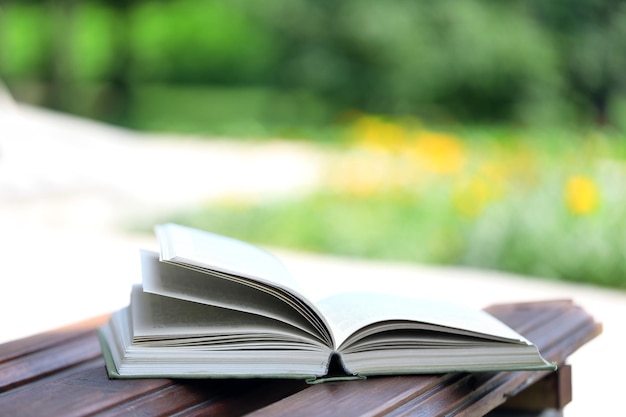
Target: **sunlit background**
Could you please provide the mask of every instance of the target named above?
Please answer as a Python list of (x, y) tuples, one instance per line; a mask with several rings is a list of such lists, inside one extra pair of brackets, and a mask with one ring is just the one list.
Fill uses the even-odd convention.
[(269, 198), (232, 193), (150, 219), (136, 229), (167, 218), (260, 243), (345, 255), (439, 264), (467, 265), (626, 289), (626, 218), (621, 214), (626, 198), (626, 142), (626, 7), (622, 1), (441, 1), (235, 1), (183, 0), (174, 2), (152, 1), (8, 1), (0, 9), (0, 78), (17, 101), (136, 130), (259, 144), (279, 140), (308, 147), (320, 167), (314, 187)]
[(4, 3), (0, 17), (0, 75), (16, 100), (138, 130), (260, 141), (279, 138), (296, 142), (310, 142), (327, 157), (323, 178), (312, 192), (270, 200), (232, 197), (174, 214), (176, 220), (259, 242), (340, 254), (431, 263), (460, 264), (507, 270), (525, 274), (626, 288), (626, 245), (624, 207), (626, 100), (626, 7), (621, 1), (456, 1), (434, 2), (396, 1), (217, 1), (185, 0), (124, 2), (26, 1)]
[[(614, 0), (493, 1), (481, 0), (416, 1), (331, 0), (247, 1), (239, 0), (109, 1), (4, 1), (0, 6), (0, 81), (15, 101), (0, 109), (21, 108), (23, 126), (30, 127), (29, 119), (68, 116), (67, 133), (77, 133), (77, 120), (97, 120), (115, 140), (104, 139), (81, 160), (82, 182), (106, 188), (115, 183), (124, 191), (113, 206), (128, 209), (114, 224), (129, 233), (150, 235), (153, 223), (173, 221), (225, 234), (266, 246), (359, 259), (397, 261), (413, 265), (445, 265), (502, 271), (532, 278), (529, 287), (545, 281), (581, 284), (623, 295), (626, 288), (626, 42), (626, 2)], [(108, 215), (82, 199), (66, 217)], [(44, 141), (37, 165), (44, 167), (55, 146)], [(25, 132), (0, 126), (0, 140)], [(6, 203), (16, 196), (14, 177), (13, 188), (0, 189)], [(0, 169), (11, 153), (0, 144)], [(89, 144), (98, 129), (82, 134)], [(128, 207), (129, 195), (144, 204)], [(127, 147), (119, 138), (133, 135)], [(59, 163), (48, 174), (73, 162)], [(82, 146), (74, 137), (73, 150)], [(146, 184), (160, 183), (158, 191)]]

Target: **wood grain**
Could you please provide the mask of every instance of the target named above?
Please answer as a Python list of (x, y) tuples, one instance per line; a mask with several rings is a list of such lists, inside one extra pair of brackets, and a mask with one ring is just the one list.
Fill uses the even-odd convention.
[[(549, 373), (543, 372), (455, 373), (439, 375), (380, 377), (359, 381), (333, 382), (310, 386), (301, 381), (285, 380), (185, 380), (153, 379), (111, 380), (107, 377), (95, 329), (104, 323), (108, 317), (104, 316), (53, 331), (0, 345), (0, 410), (3, 415), (36, 416), (128, 416), (236, 416), (247, 415), (252, 417), (309, 415), (324, 416), (381, 416), (438, 415), (481, 416), (524, 391)], [(486, 310), (514, 328), (536, 344), (548, 360), (564, 364), (570, 354), (600, 333), (602, 328), (588, 313), (568, 300), (490, 306)], [(568, 374), (554, 375), (556, 383), (546, 380), (536, 387), (540, 394), (529, 392), (537, 398), (546, 399), (541, 390), (551, 390), (554, 394), (552, 403), (562, 408), (571, 398), (571, 392), (567, 393)], [(533, 405), (531, 400), (523, 400), (522, 404)], [(537, 402), (534, 406), (546, 406)]]

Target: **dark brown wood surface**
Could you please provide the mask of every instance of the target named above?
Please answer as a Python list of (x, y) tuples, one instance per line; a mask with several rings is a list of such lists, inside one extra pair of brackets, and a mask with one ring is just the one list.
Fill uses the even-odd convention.
[[(160, 379), (111, 380), (107, 378), (95, 329), (106, 321), (107, 317), (103, 316), (68, 327), (0, 345), (0, 415), (15, 416), (168, 416), (172, 415), (183, 416), (301, 416), (305, 415), (338, 416), (365, 416), (442, 415), (481, 416), (518, 394), (531, 391), (526, 389), (548, 375), (537, 387), (539, 394), (533, 394), (547, 405), (562, 407), (572, 398), (567, 389), (569, 367), (562, 366), (560, 373), (529, 372), (473, 373), (370, 378), (362, 381), (334, 382), (310, 386), (301, 381), (287, 380), (180, 380)], [(487, 308), (489, 312), (520, 332), (536, 344), (547, 359), (563, 364), (571, 353), (600, 333), (602, 327), (588, 313), (570, 301), (557, 301), (498, 305)], [(533, 400), (524, 399), (521, 403), (533, 406)]]

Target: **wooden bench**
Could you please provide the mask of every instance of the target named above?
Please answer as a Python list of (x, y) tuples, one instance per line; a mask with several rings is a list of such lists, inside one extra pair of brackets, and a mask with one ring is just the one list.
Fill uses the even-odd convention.
[(304, 415), (343, 416), (451, 415), (482, 416), (501, 405), (532, 410), (550, 409), (561, 410), (571, 399), (571, 367), (565, 362), (569, 355), (601, 332), (601, 326), (585, 311), (568, 300), (530, 303), (494, 305), (485, 309), (520, 332), (536, 344), (547, 359), (561, 364), (557, 372), (450, 373), (452, 374), (371, 378), (361, 381), (329, 383), (310, 386), (301, 381), (285, 380), (178, 380), (160, 379), (108, 380), (95, 329), (106, 321), (107, 317), (100, 317), (60, 329), (0, 345), (0, 414), (10, 416), (123, 416), (130, 415), (153, 416), (196, 416), (205, 415), (228, 416), (300, 416)]

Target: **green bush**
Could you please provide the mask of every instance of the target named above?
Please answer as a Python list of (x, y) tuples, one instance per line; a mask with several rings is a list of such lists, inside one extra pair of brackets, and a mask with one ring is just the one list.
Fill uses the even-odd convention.
[(247, 83), (264, 81), (271, 70), (275, 54), (273, 50), (275, 42), (267, 28), (250, 18), (239, 9), (228, 2), (192, 0), (184, 0), (175, 2), (140, 2), (131, 9), (129, 18), (128, 49), (131, 79), (138, 82), (177, 83)]
[[(133, 86), (212, 87), (239, 89), (243, 86), (278, 91), (304, 91), (341, 110), (355, 109), (375, 113), (416, 115), (430, 120), (566, 123), (609, 123), (621, 127), (626, 82), (622, 75), (626, 66), (626, 4), (618, 0), (530, 1), (449, 0), (441, 2), (404, 0), (352, 0), (228, 1), (211, 0), (83, 2), (44, 0), (26, 3), (12, 2), (0, 8), (0, 75), (9, 85), (26, 82), (44, 86), (49, 104), (64, 109), (76, 108), (77, 97), (58, 97), (83, 88), (70, 88), (72, 84), (96, 83), (109, 91), (103, 94), (120, 98), (110, 102), (123, 112)], [(132, 124), (128, 114), (117, 119)]]
[[(331, 105), (308, 91), (282, 91), (259, 87), (205, 87), (199, 86), (174, 87), (166, 85), (135, 84), (131, 90), (129, 102), (129, 112), (130, 126), (139, 130), (158, 131), (174, 130), (187, 133), (245, 137), (257, 137), (284, 136), (301, 138), (308, 137), (318, 138), (323, 130), (332, 123), (334, 110)], [(315, 132), (312, 136), (308, 132)]]
[(50, 22), (44, 8), (33, 5), (19, 5), (14, 2), (0, 8), (0, 77), (15, 78), (38, 78), (44, 75), (48, 64), (51, 45), (49, 26)]
[[(529, 16), (516, 8), (491, 5), (478, 1), (409, 2), (400, 0), (382, 3), (374, 1), (345, 1), (339, 22), (340, 35), (362, 62), (364, 80), (360, 80), (361, 86), (368, 86), (360, 106), (376, 113), (385, 112), (424, 114), (430, 112), (453, 114), (467, 119), (510, 120), (516, 118), (518, 108), (531, 101), (535, 104), (538, 90), (544, 95), (557, 93), (558, 79), (554, 49), (545, 33), (533, 25)], [(360, 72), (357, 67), (353, 69), (357, 79)]]
[[(86, 2), (77, 4), (71, 11), (71, 15), (68, 19), (67, 36), (63, 36), (63, 41), (67, 43), (65, 47), (67, 51), (66, 70), (61, 76), (69, 81), (77, 83), (98, 81), (103, 82), (111, 79), (120, 64), (123, 37), (119, 36), (124, 29), (123, 17), (112, 8), (96, 2)], [(64, 24), (63, 20), (58, 24)]]

